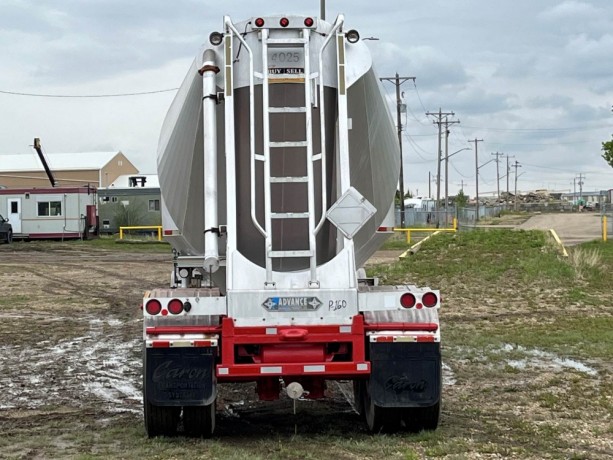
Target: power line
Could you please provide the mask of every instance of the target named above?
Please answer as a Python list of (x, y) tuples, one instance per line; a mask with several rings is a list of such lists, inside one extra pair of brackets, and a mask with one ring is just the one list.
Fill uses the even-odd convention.
[(415, 79), (413, 82), (414, 84), (415, 91), (421, 106), (424, 112), (428, 112), (428, 111), (425, 107), (423, 103), (416, 85)]
[(155, 94), (169, 92), (178, 90), (180, 88), (171, 88), (169, 89), (139, 92), (109, 94), (93, 94), (77, 95), (55, 94), (31, 93), (19, 92), (0, 90), (0, 93), (10, 95), (31, 97), (54, 98), (105, 98), (120, 97), (135, 96)]
[(497, 131), (527, 132), (551, 132), (553, 133), (563, 131), (584, 131), (600, 129), (605, 128), (611, 128), (611, 125), (587, 126), (572, 127), (554, 128), (503, 128), (483, 127), (469, 126), (463, 125), (467, 128), (484, 130)]

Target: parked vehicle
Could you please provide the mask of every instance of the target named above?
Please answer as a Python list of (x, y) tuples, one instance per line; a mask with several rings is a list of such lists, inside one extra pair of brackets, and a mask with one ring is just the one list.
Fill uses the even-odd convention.
[(13, 232), (12, 225), (10, 224), (8, 219), (0, 215), (0, 240), (8, 244), (12, 243), (13, 236)]
[(359, 269), (391, 233), (394, 225), (394, 199), (399, 171), (399, 151), (396, 129), (373, 69), (370, 53), (355, 30), (347, 30), (342, 14), (332, 23), (305, 16), (261, 16), (237, 23), (225, 16), (222, 33), (212, 32), (206, 49), (195, 59), (168, 112), (159, 140), (158, 161), (164, 235), (176, 253), (169, 286), (148, 291), (144, 296), (144, 418), (148, 436), (175, 434), (180, 424), (188, 435), (211, 436), (215, 427), (215, 404), (218, 383), (254, 381), (261, 400), (275, 400), (284, 390), (290, 398), (323, 398), (327, 380), (353, 380), (355, 401), (371, 431), (392, 430), (403, 424), (413, 430), (436, 429), (439, 419), (442, 388), (439, 321), (440, 291), (415, 285), (379, 286)]

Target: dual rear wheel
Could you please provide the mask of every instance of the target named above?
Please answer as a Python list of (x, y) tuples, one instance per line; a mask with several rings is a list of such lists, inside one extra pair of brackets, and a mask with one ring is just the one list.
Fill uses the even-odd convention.
[(187, 436), (208, 438), (212, 435), (215, 428), (215, 402), (204, 406), (185, 406), (181, 412), (181, 407), (159, 406), (153, 405), (145, 399), (144, 404), (144, 417), (146, 430), (149, 437), (166, 436), (176, 436), (179, 432), (179, 427), (182, 412), (183, 432)]
[(434, 406), (424, 407), (395, 407), (393, 408), (381, 407), (375, 404), (371, 397), (370, 393), (369, 382), (366, 380), (354, 381), (354, 397), (356, 407), (365, 420), (369, 430), (374, 433), (384, 432), (389, 433), (396, 432), (403, 428), (410, 432), (430, 431), (434, 430), (438, 427), (441, 411), (440, 399)]

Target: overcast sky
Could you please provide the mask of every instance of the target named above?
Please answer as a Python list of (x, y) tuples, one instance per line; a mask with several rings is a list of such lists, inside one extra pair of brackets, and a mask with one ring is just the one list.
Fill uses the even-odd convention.
[[(428, 173), (436, 174), (437, 129), (425, 111), (453, 111), (459, 123), (451, 127), (449, 154), (468, 146), (449, 160), (449, 191), (456, 194), (463, 180), (465, 193), (475, 194), (475, 156), (468, 139), (484, 139), (478, 144), (480, 165), (496, 157), (490, 153), (501, 152), (520, 162), (518, 188), (572, 191), (574, 178), (584, 174), (584, 190), (613, 189), (613, 170), (601, 157), (601, 142), (612, 138), (613, 128), (613, 2), (609, 0), (405, 0), (371, 1), (327, 0), (328, 21), (344, 12), (347, 26), (358, 30), (362, 37), (378, 37), (379, 41), (368, 41), (379, 76), (415, 76), (416, 84), (408, 80), (402, 87), (407, 113), (403, 120), (405, 187), (424, 196), (428, 194)], [(122, 150), (143, 173), (155, 173), (155, 160), (160, 127), (175, 92), (126, 97), (76, 98), (31, 97), (3, 92), (57, 95), (98, 95), (162, 90), (178, 88), (193, 58), (213, 30), (222, 30), (222, 16), (227, 13), (236, 21), (255, 16), (277, 13), (319, 14), (319, 1), (159, 0), (0, 0), (0, 153), (32, 154), (32, 139), (39, 136), (47, 153)], [(492, 162), (480, 168), (480, 192), (496, 192), (496, 162)], [(393, 105), (395, 97), (393, 84), (383, 84)], [(500, 162), (500, 177), (506, 175), (506, 158)], [(506, 178), (500, 179), (500, 190), (506, 190)], [(514, 177), (511, 173), (510, 187), (513, 192)]]

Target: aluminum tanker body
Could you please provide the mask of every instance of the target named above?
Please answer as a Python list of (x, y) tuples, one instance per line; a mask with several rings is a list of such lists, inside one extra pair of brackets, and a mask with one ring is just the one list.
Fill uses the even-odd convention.
[(170, 286), (148, 290), (143, 297), (144, 381), (144, 418), (148, 436), (169, 435), (180, 429), (200, 437), (214, 434), (218, 384), (253, 381), (260, 400), (275, 400), (283, 389), (291, 399), (325, 398), (327, 380), (353, 380), (355, 401), (372, 432), (398, 429), (402, 420), (414, 430), (437, 428), (440, 411), (441, 372), (438, 291), (414, 286), (377, 286), (357, 274), (359, 269), (393, 228), (393, 204), (399, 170), (399, 152), (395, 130), (368, 53), (355, 30), (345, 30), (341, 14), (333, 24), (303, 16), (265, 16), (238, 23), (225, 16), (222, 33), (211, 33), (210, 44), (194, 61), (170, 109), (161, 133), (158, 167), (162, 195), (164, 234), (176, 251)]
[[(203, 79), (199, 72), (205, 64), (201, 53), (197, 56), (182, 84), (163, 125), (158, 154), (158, 170), (164, 208), (163, 217), (166, 237), (181, 254), (199, 256), (205, 253), (203, 227), (205, 209), (204, 192), (206, 178), (203, 154), (204, 131), (215, 125), (217, 159), (216, 184), (219, 225), (227, 223), (227, 213), (236, 213), (237, 249), (254, 264), (265, 266), (266, 241), (257, 223), (264, 227), (266, 206), (266, 187), (270, 188), (270, 211), (285, 218), (272, 218), (270, 233), (275, 251), (299, 250), (309, 246), (309, 227), (302, 216), (308, 211), (309, 190), (312, 194), (315, 225), (320, 224), (316, 237), (317, 265), (325, 264), (339, 252), (341, 243), (337, 229), (322, 215), (341, 195), (341, 175), (348, 172), (351, 185), (377, 209), (374, 215), (354, 236), (356, 266), (360, 267), (382, 243), (387, 235), (377, 229), (393, 226), (393, 206), (399, 170), (399, 153), (396, 131), (373, 68), (369, 49), (360, 41), (346, 44), (344, 56), (338, 56), (335, 40), (327, 40), (335, 25), (315, 19), (305, 43), (301, 43), (303, 23), (299, 29), (279, 25), (280, 17), (266, 17), (266, 23), (259, 28), (255, 18), (234, 25), (241, 33), (245, 43), (234, 36), (232, 46), (233, 71), (231, 77), (224, 63), (225, 43), (207, 47), (214, 50), (214, 66), (220, 68), (215, 78), (215, 94), (203, 94)], [(279, 271), (291, 271), (309, 268), (308, 258), (275, 258), (272, 269)], [(228, 189), (225, 158), (227, 142), (234, 142), (235, 169), (234, 184)], [(216, 99), (215, 123), (203, 119), (203, 102), (209, 96)], [(346, 99), (346, 106), (347, 132), (339, 135), (339, 94)], [(234, 115), (229, 121), (222, 99), (229, 92), (234, 98)], [(338, 151), (346, 136), (350, 164), (344, 164)], [(236, 194), (236, 209), (227, 209), (226, 193)], [(339, 68), (344, 71), (345, 87), (339, 89)], [(222, 234), (219, 246), (220, 258), (224, 257), (225, 241)], [(269, 149), (270, 172), (261, 159)], [(228, 123), (233, 123), (233, 139), (226, 139)], [(309, 120), (305, 124), (305, 110), (309, 111)], [(262, 37), (264, 31), (269, 32), (267, 40)]]

